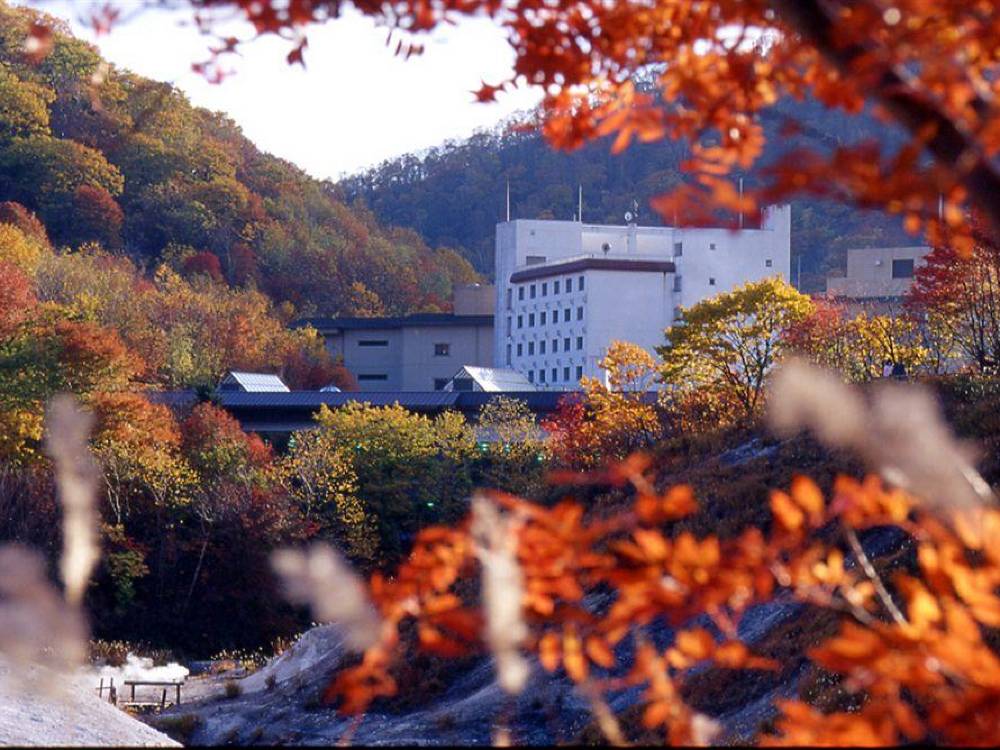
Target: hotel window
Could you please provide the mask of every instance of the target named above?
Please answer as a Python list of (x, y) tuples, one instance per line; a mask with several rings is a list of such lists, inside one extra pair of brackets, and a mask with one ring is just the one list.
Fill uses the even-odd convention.
[(530, 285), (530, 298), (534, 299), (535, 297), (536, 299), (536, 286), (537, 285), (534, 284)]
[(449, 381), (449, 378), (434, 378), (433, 383), (435, 391), (442, 391)]
[(571, 367), (567, 366), (563, 368), (563, 381), (568, 382), (570, 379), (570, 368)]
[(528, 342), (528, 355), (533, 357), (534, 353), (534, 342)]
[(576, 346), (577, 350), (582, 350), (583, 348), (583, 341), (584, 341), (582, 336), (578, 336), (576, 342)]
[(510, 367), (512, 356), (512, 347), (509, 343), (506, 346), (506, 364)]
[(530, 313), (528, 317), (528, 326), (530, 327), (534, 327), (535, 325), (535, 315), (534, 313)]
[(544, 369), (540, 369), (539, 372), (539, 382), (541, 383), (545, 383), (546, 381), (546, 373)]
[(714, 277), (710, 277), (709, 280), (709, 286), (714, 286), (716, 285), (716, 281)]
[(566, 279), (566, 292), (571, 294), (572, 290), (572, 279), (571, 277)]
[(518, 315), (517, 318), (517, 327), (518, 329), (523, 328), (523, 315)]
[(682, 277), (678, 275), (674, 275), (673, 292), (678, 292), (682, 291)]
[(388, 347), (388, 340), (358, 340), (358, 347)]
[(577, 314), (576, 318), (579, 322), (579, 320), (583, 320), (584, 308), (581, 306), (577, 308)]
[(509, 288), (506, 291), (506, 309), (511, 309), (512, 305), (512, 296), (513, 290)]
[(551, 381), (554, 383), (558, 381), (558, 373), (557, 368), (553, 367), (551, 371)]
[(564, 322), (569, 322), (571, 318), (571, 309), (568, 307), (564, 309), (563, 318)]
[(584, 289), (584, 276), (579, 276), (578, 279), (578, 290), (583, 291)]
[(539, 354), (543, 356), (546, 352), (546, 342), (547, 341), (543, 340), (539, 342)]
[(552, 342), (552, 346), (551, 351), (554, 353), (558, 353), (559, 349), (558, 343), (559, 345), (559, 343), (558, 339), (553, 339)]
[(571, 342), (570, 337), (565, 337), (563, 343), (563, 351), (567, 352), (570, 350)]
[(523, 301), (524, 299), (524, 287), (522, 286), (518, 288), (518, 297), (519, 301)]
[(560, 281), (556, 279), (553, 283), (553, 293), (557, 295), (560, 293)]
[(709, 248), (711, 250), (716, 250), (716, 243), (710, 243)]
[(506, 333), (509, 337), (511, 335), (512, 321), (512, 320), (511, 316), (507, 316), (506, 319)]
[(357, 378), (359, 382), (370, 381), (388, 381), (388, 374), (359, 374)]
[(544, 310), (540, 314), (540, 325), (542, 326), (546, 325), (547, 319), (547, 314)]
[(447, 343), (435, 343), (434, 346), (434, 356), (439, 357), (445, 357), (450, 355), (450, 345)]
[(576, 379), (579, 381), (583, 376), (583, 367), (581, 366), (577, 366), (576, 369)]
[(518, 343), (517, 346), (517, 356), (522, 358), (523, 354), (523, 343)]
[(769, 268), (772, 267), (773, 264), (772, 259), (766, 259), (765, 262), (765, 266)]
[(892, 261), (892, 278), (896, 279), (909, 278), (913, 277), (914, 273), (914, 259), (897, 259)]
[(544, 281), (541, 285), (541, 296), (547, 296), (548, 287), (548, 283)]
[(527, 373), (527, 377), (529, 381), (529, 382), (534, 383), (534, 371), (530, 369)]
[(677, 257), (681, 257), (683, 254), (683, 242), (676, 242), (673, 244), (674, 256)]

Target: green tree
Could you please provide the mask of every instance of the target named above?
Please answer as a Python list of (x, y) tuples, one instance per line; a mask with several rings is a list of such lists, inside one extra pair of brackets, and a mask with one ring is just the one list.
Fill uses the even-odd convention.
[(765, 381), (773, 365), (787, 347), (783, 334), (789, 327), (807, 317), (813, 309), (812, 301), (779, 278), (771, 278), (756, 282), (751, 282), (682, 310), (682, 320), (666, 331), (667, 344), (657, 349), (663, 360), (661, 371), (664, 382), (682, 390), (707, 385), (731, 394), (741, 406), (745, 419), (753, 418), (761, 408)]
[(38, 136), (45, 136), (49, 134), (49, 106), (55, 98), (54, 92), (38, 84), (22, 81), (4, 64), (0, 62), (0, 144), (7, 144), (11, 139)]
[(465, 511), (465, 501), (472, 488), (472, 464), (475, 448), (473, 432), (459, 413), (447, 412), (432, 418), (411, 412), (398, 405), (378, 407), (360, 403), (352, 403), (334, 411), (322, 406), (317, 416), (318, 428), (329, 442), (349, 456), (357, 479), (357, 493), (363, 504), (365, 516), (376, 521), (380, 546), (380, 560), (395, 560), (408, 548), (413, 534), (425, 525), (458, 519)]
[(544, 470), (547, 464), (547, 452), (543, 433), (531, 411), (523, 401), (500, 396), (489, 401), (480, 411), (474, 432), (480, 457), (479, 468), (475, 480), (477, 485), (497, 488), (515, 494), (527, 496), (537, 494), (541, 489)]
[(312, 528), (315, 536), (331, 540), (352, 559), (362, 564), (370, 564), (378, 558), (379, 544), (376, 520), (366, 513), (365, 505), (358, 496), (358, 480), (351, 453), (337, 443), (333, 432), (325, 430), (310, 430), (291, 436), (288, 451), (278, 466), (278, 478), (296, 502), (307, 525)]

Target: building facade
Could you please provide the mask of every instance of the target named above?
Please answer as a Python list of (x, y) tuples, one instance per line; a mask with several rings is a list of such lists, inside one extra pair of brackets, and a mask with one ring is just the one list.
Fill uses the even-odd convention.
[(932, 250), (926, 246), (862, 248), (848, 250), (846, 275), (841, 277), (828, 277), (827, 282), (827, 295), (845, 303), (850, 311), (864, 310), (881, 313), (890, 312), (899, 306), (912, 285), (915, 271), (924, 263), (924, 259)]
[(493, 315), (417, 314), (398, 318), (356, 318), (310, 319), (300, 321), (297, 325), (311, 325), (324, 337), (326, 346), (331, 355), (342, 360), (344, 366), (357, 379), (360, 391), (440, 391), (462, 365), (492, 366)]
[(777, 276), (787, 280), (790, 266), (790, 206), (765, 209), (759, 229), (692, 228), (589, 225), (571, 221), (515, 220), (496, 225), (494, 366), (516, 369), (541, 389), (576, 389), (581, 377), (605, 377), (598, 364), (614, 340), (631, 341), (651, 351), (664, 343), (664, 330), (673, 324), (681, 309), (747, 282)]
[(454, 314), (417, 314), (399, 317), (369, 318), (314, 318), (297, 321), (295, 327), (312, 326), (324, 337), (326, 348), (357, 379), (360, 391), (372, 392), (441, 390), (451, 379), (459, 368), (465, 365), (492, 367), (493, 337), (492, 286), (475, 284), (455, 289)]

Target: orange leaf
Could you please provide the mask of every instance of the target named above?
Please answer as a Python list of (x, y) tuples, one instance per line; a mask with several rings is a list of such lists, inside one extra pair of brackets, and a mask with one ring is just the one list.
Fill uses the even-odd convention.
[(583, 654), (581, 640), (574, 630), (570, 628), (565, 631), (563, 637), (563, 665), (568, 676), (575, 682), (579, 683), (586, 679), (588, 672), (587, 662)]
[(592, 662), (606, 668), (612, 668), (615, 664), (615, 657), (608, 643), (602, 638), (591, 635), (586, 640), (586, 653)]
[(700, 628), (677, 633), (675, 641), (675, 648), (684, 654), (696, 660), (708, 658), (715, 646), (714, 640), (707, 630)]
[(652, 729), (665, 723), (669, 717), (670, 711), (670, 705), (665, 701), (658, 701), (648, 705), (643, 714), (642, 722), (644, 727), (648, 729)]
[(560, 640), (558, 634), (554, 632), (547, 632), (540, 640), (538, 646), (539, 660), (543, 667), (546, 671), (553, 672), (558, 668), (561, 660), (561, 653)]
[(782, 527), (789, 531), (797, 531), (802, 527), (805, 517), (802, 511), (791, 499), (786, 493), (776, 490), (771, 492), (771, 508), (775, 518)]
[(655, 530), (638, 529), (633, 532), (634, 538), (648, 558), (655, 560), (663, 560), (669, 553), (669, 545), (661, 534)]
[(811, 520), (816, 523), (821, 519), (824, 507), (824, 499), (821, 491), (812, 479), (804, 476), (797, 476), (792, 479), (791, 490), (791, 495), (797, 504), (807, 512)]

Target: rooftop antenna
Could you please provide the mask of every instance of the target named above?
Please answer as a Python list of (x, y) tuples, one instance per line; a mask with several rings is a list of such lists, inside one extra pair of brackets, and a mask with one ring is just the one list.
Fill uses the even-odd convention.
[(506, 184), (506, 221), (510, 223), (510, 183), (508, 178)]
[(582, 184), (578, 186), (578, 210), (577, 215), (579, 223), (582, 223), (583, 193), (582, 192)]
[(739, 200), (740, 204), (739, 219), (739, 229), (742, 230), (744, 226), (744, 215), (742, 203), (743, 195), (743, 179), (742, 175), (739, 179)]

